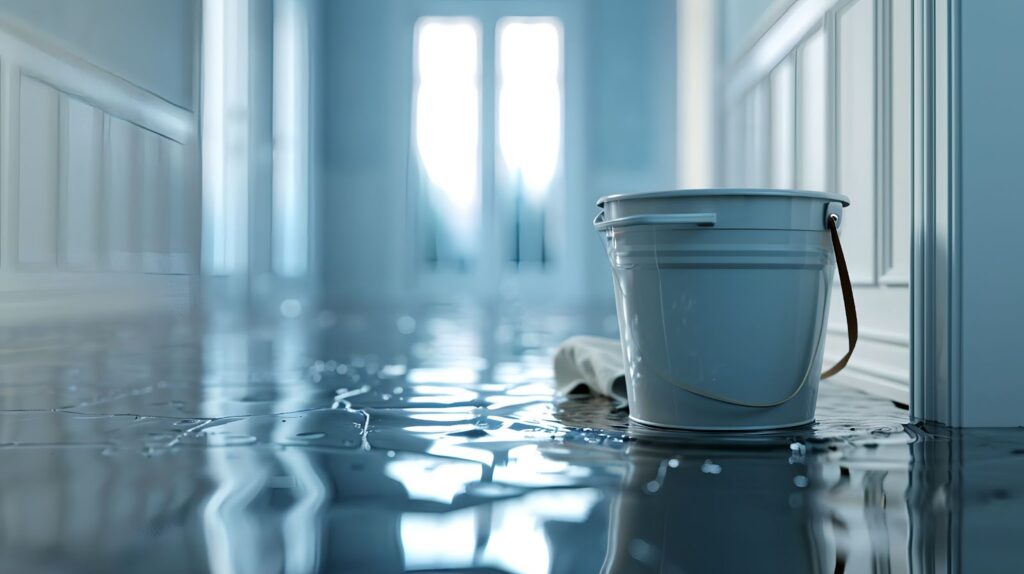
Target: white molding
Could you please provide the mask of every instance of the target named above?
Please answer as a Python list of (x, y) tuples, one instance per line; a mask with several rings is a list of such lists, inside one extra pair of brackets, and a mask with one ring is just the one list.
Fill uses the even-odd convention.
[(155, 311), (186, 312), (192, 307), (194, 278), (189, 276), (163, 276), (138, 274), (45, 272), (45, 273), (0, 274), (0, 324), (18, 323), (50, 319), (82, 318), (120, 313), (151, 312)]
[(886, 377), (876, 376), (873, 372), (859, 368), (852, 368), (848, 366), (843, 372), (821, 384), (835, 384), (854, 389), (891, 400), (906, 405), (910, 403), (910, 394), (905, 382), (895, 382)]
[(938, 0), (924, 3), (923, 44), (927, 58), (924, 92), (934, 97), (923, 118), (926, 185), (915, 198), (914, 275), (913, 372), (914, 418), (960, 427), (1024, 427), (1024, 388), (1013, 371), (1019, 350), (1019, 329), (1024, 320), (1024, 307), (1019, 296), (1024, 289), (1024, 275), (1018, 263), (1024, 255), (1016, 224), (1024, 205), (1024, 197), (1020, 193), (1020, 134), (1024, 127), (1024, 111), (1020, 106), (1020, 95), (1024, 90), (1024, 79), (1013, 59), (1024, 46), (1016, 25), (1024, 14), (1024, 4)]
[(915, 128), (921, 135), (923, 181), (920, 190), (915, 193), (913, 210), (915, 223), (913, 248), (912, 305), (912, 415), (917, 419), (940, 422), (957, 426), (962, 422), (956, 405), (960, 392), (959, 360), (960, 346), (958, 339), (960, 306), (953, 279), (958, 268), (959, 236), (956, 225), (947, 229), (954, 195), (958, 190), (949, 171), (954, 163), (950, 128), (958, 111), (950, 102), (952, 81), (949, 76), (953, 43), (948, 0), (922, 1), (917, 5), (921, 10), (916, 46), (922, 53), (922, 114), (920, 126)]
[(787, 4), (784, 10), (769, 14), (769, 18), (776, 17), (764, 21), (764, 32), (755, 38), (753, 43), (728, 70), (725, 94), (727, 102), (737, 101), (808, 37), (819, 29), (822, 21), (839, 0), (797, 0)]
[[(910, 338), (900, 333), (868, 328), (858, 328), (858, 334), (859, 338), (865, 340), (899, 346), (909, 348), (911, 343)], [(828, 326), (827, 331), (830, 335), (837, 335), (842, 337), (846, 337), (848, 331), (844, 325), (842, 326), (837, 324)]]
[(112, 73), (83, 60), (72, 52), (46, 37), (7, 21), (0, 21), (0, 53), (12, 68), (25, 68), (28, 75), (65, 93), (83, 100), (111, 114), (182, 143), (187, 143), (194, 137), (195, 127), (193, 112), (180, 107)]

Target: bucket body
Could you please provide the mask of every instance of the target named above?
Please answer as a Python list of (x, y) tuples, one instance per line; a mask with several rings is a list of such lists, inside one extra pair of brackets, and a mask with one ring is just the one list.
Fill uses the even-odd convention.
[(848, 200), (840, 195), (791, 190), (718, 189), (609, 196), (598, 202), (603, 211), (594, 224), (604, 237), (612, 270), (621, 340), (623, 348), (631, 419), (654, 426), (706, 430), (753, 430), (803, 425), (813, 420), (822, 362), (832, 280), (835, 264), (826, 219), (831, 213), (839, 217)]

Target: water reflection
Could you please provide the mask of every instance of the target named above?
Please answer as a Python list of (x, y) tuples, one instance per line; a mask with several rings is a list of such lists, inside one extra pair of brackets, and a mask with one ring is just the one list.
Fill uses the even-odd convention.
[(512, 572), (939, 572), (1010, 571), (1023, 562), (1024, 430), (951, 431), (904, 425), (906, 412), (892, 404), (827, 384), (822, 389), (818, 424), (802, 429), (743, 434), (666, 432), (637, 426), (609, 401), (583, 395), (555, 401), (550, 385), (549, 351), (567, 332), (601, 332), (603, 319), (443, 312), (375, 317), (342, 313), (336, 321), (287, 320), (272, 324), (224, 318), (40, 327), (0, 333), (4, 361), (0, 363), (0, 561), (3, 571), (378, 572), (445, 569), (487, 569)]

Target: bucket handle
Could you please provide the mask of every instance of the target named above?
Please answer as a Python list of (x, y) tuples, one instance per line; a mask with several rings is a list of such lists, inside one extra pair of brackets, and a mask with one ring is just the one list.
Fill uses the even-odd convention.
[(713, 213), (660, 214), (650, 214), (626, 216), (605, 221), (605, 214), (602, 210), (595, 218), (593, 224), (596, 230), (602, 231), (615, 227), (622, 227), (644, 225), (693, 225), (703, 227), (713, 227), (717, 222), (717, 215)]
[(821, 379), (826, 379), (838, 373), (844, 369), (849, 361), (855, 349), (858, 337), (858, 322), (852, 286), (848, 271), (837, 228), (840, 216), (835, 212), (829, 212), (826, 217), (826, 223), (829, 229), (837, 264), (846, 317), (848, 337), (848, 349), (845, 355), (835, 364), (821, 374)]
[[(858, 339), (858, 323), (852, 285), (838, 232), (838, 226), (841, 216), (838, 208), (830, 204), (825, 216), (825, 223), (830, 235), (837, 266), (845, 310), (848, 334), (848, 349), (845, 355), (835, 364), (820, 375), (820, 379), (824, 380), (835, 375), (844, 369), (852, 356)], [(723, 403), (752, 408), (768, 408), (778, 406), (787, 402), (800, 393), (809, 378), (806, 373), (799, 385), (787, 396), (780, 400), (769, 403), (750, 403), (725, 397), (675, 382), (676, 386), (696, 395)]]

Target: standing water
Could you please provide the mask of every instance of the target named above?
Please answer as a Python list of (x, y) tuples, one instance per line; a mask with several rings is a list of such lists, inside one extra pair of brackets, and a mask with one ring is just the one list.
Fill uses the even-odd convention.
[(588, 396), (554, 397), (549, 356), (567, 333), (614, 334), (606, 317), (425, 309), (419, 313), (328, 313), (269, 322), (236, 317), (37, 326), (0, 332), (4, 360), (0, 365), (0, 565), (3, 571), (374, 572), (459, 569), (498, 572), (863, 572), (1010, 571), (1024, 562), (1024, 430), (953, 431), (909, 425), (905, 407), (828, 382), (822, 384), (816, 424), (798, 429), (735, 434), (667, 431), (641, 427), (607, 400)]

